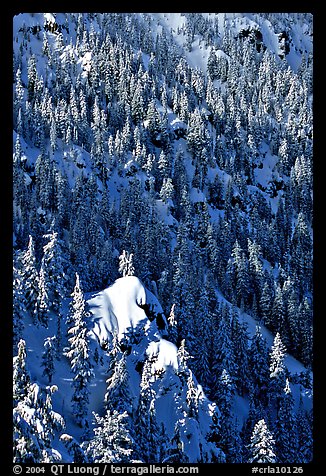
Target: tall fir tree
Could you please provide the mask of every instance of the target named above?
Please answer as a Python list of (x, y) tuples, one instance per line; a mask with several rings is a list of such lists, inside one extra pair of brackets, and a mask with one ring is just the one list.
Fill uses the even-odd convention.
[(30, 383), (30, 375), (26, 367), (26, 356), (27, 358), (26, 349), (26, 342), (22, 339), (18, 342), (17, 349), (18, 353), (13, 359), (13, 398), (16, 403), (21, 400), (26, 396), (28, 391), (28, 387)]
[(256, 405), (260, 403), (266, 407), (267, 403), (270, 369), (269, 368), (268, 351), (266, 339), (262, 335), (261, 329), (258, 325), (254, 335), (252, 338), (251, 344), (248, 353), (248, 360), (251, 390), (250, 388), (251, 397)]
[(38, 273), (35, 254), (34, 241), (32, 237), (33, 236), (29, 236), (28, 248), (22, 255), (21, 263), (22, 271), (22, 277), (24, 284), (25, 293), (26, 301), (26, 305), (27, 309), (33, 312), (35, 307), (36, 302), (38, 293)]
[(52, 405), (52, 394), (58, 390), (56, 386), (42, 388), (35, 383), (29, 385), (27, 396), (14, 408), (13, 415), (14, 456), (13, 461), (17, 463), (48, 463), (62, 461), (62, 457), (59, 451), (54, 448), (54, 439), (58, 432), (63, 430), (65, 426), (65, 422), (62, 416), (53, 410)]
[(135, 269), (133, 263), (133, 253), (129, 253), (128, 251), (123, 250), (122, 254), (119, 257), (119, 273), (123, 276), (121, 277), (129, 276), (133, 276), (135, 273)]
[(48, 324), (50, 309), (50, 305), (49, 298), (46, 287), (46, 278), (44, 268), (42, 265), (40, 271), (37, 281), (38, 287), (38, 292), (34, 310), (34, 322), (36, 325), (40, 324), (47, 328)]
[(274, 452), (274, 441), (273, 436), (267, 427), (266, 423), (264, 419), (258, 421), (253, 430), (250, 446), (250, 450), (252, 455), (249, 460), (250, 463), (276, 463), (276, 456)]
[(277, 333), (274, 339), (273, 344), (271, 348), (270, 355), (270, 366), (269, 397), (270, 401), (276, 404), (277, 411), (279, 410), (281, 398), (286, 384), (286, 369), (284, 360), (286, 355), (286, 349), (282, 342), (281, 338), (279, 333)]
[(59, 311), (61, 304), (66, 292), (66, 280), (67, 278), (64, 264), (65, 264), (61, 240), (59, 240), (58, 233), (53, 231), (43, 237), (48, 240), (43, 249), (42, 267), (43, 267), (45, 274), (47, 292), (50, 300), (55, 311)]
[(22, 338), (23, 331), (25, 326), (24, 322), (26, 315), (26, 299), (24, 294), (24, 290), (22, 277), (20, 271), (14, 265), (13, 270), (13, 346), (16, 347), (18, 343)]
[(105, 400), (107, 408), (112, 411), (116, 410), (120, 413), (126, 412), (130, 416), (132, 412), (132, 401), (128, 384), (129, 378), (125, 353), (118, 353), (109, 366), (113, 369), (110, 376), (107, 381), (107, 391), (105, 395)]
[(120, 413), (114, 410), (113, 412), (107, 410), (104, 416), (100, 417), (98, 414), (94, 413), (94, 436), (87, 442), (83, 443), (83, 449), (88, 459), (95, 463), (130, 463), (132, 460), (133, 447), (134, 443), (126, 426), (127, 413)]
[(43, 376), (46, 376), (48, 380), (48, 383), (51, 384), (53, 375), (54, 375), (55, 371), (55, 365), (54, 365), (56, 354), (57, 349), (56, 340), (56, 336), (52, 336), (54, 337), (49, 337), (44, 340), (44, 352), (42, 356), (42, 366), (44, 367)]
[(274, 433), (275, 437), (275, 452), (277, 456), (277, 461), (284, 464), (287, 463), (296, 463), (297, 441), (297, 436), (295, 430), (294, 401), (288, 379), (286, 379), (286, 384), (281, 398), (279, 411), (276, 420)]
[(87, 315), (85, 302), (78, 275), (76, 272), (76, 282), (74, 290), (72, 294), (71, 318), (72, 322), (68, 330), (69, 342), (69, 348), (67, 348), (65, 354), (70, 361), (71, 366), (71, 370), (74, 375), (72, 384), (73, 390), (73, 394), (71, 399), (72, 405), (72, 412), (77, 424), (83, 428), (88, 427), (89, 384), (94, 376), (93, 367), (90, 358), (90, 351), (89, 346), (88, 331), (86, 323), (86, 319)]

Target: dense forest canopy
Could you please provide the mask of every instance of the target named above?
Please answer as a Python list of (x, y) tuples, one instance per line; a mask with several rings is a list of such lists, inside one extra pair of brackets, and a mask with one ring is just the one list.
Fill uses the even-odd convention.
[[(51, 442), (64, 426), (63, 417), (52, 409), (52, 395), (61, 390), (34, 382), (26, 366), (29, 327), (56, 331), (44, 339), (43, 376), (49, 385), (56, 381), (58, 362), (70, 362), (73, 379), (72, 410), (76, 425), (85, 429), (83, 438), (63, 434), (60, 441), (74, 461), (213, 462), (306, 462), (311, 460), (312, 417), (299, 394), (311, 390), (313, 272), (312, 263), (313, 178), (312, 173), (313, 137), (312, 110), (312, 14), (297, 13), (222, 14), (64, 13), (56, 14), (18, 14), (14, 19), (13, 183), (14, 187), (14, 406), (17, 461), (60, 461), (62, 451), (51, 449)], [(119, 277), (137, 276), (162, 307), (160, 322), (150, 306), (144, 308), (149, 321), (158, 323), (162, 336), (178, 348), (178, 380), (186, 400), (174, 402), (180, 411), (172, 435), (160, 422), (155, 405), (161, 377), (153, 370), (154, 356), (142, 362), (137, 405), (130, 396), (128, 351), (142, 342), (144, 330), (126, 332), (123, 339), (116, 337), (103, 348), (90, 343), (86, 294), (107, 288)], [(100, 358), (110, 359), (103, 411), (94, 417), (93, 431), (88, 408), (94, 369)], [(185, 426), (189, 434), (200, 434), (200, 451), (185, 450)], [(283, 361), (290, 353), (307, 371), (293, 374)], [(247, 402), (248, 411), (242, 423), (235, 416), (238, 398)], [(210, 432), (201, 432), (201, 413), (210, 414)], [(32, 429), (46, 422), (42, 438)], [(268, 347), (264, 333), (273, 336), (273, 345)], [(251, 333), (247, 315), (258, 327)], [(264, 457), (259, 451), (263, 442), (267, 447)], [(63, 310), (71, 297), (68, 315)], [(208, 398), (216, 410), (209, 411)]]

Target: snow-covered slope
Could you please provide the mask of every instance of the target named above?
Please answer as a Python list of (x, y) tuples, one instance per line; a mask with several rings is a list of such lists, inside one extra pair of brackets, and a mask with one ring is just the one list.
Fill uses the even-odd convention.
[[(312, 21), (306, 22), (304, 14), (194, 13), (107, 14), (21, 13), (14, 18), (15, 108), (13, 142), (15, 168), (14, 245), (18, 252), (24, 252), (30, 234), (36, 242), (37, 274), (41, 268), (46, 234), (57, 228), (66, 262), (64, 273), (66, 285), (62, 314), (67, 317), (75, 272), (79, 271), (90, 313), (87, 322), (91, 358), (95, 375), (90, 383), (89, 422), (91, 427), (92, 413), (104, 414), (112, 347), (118, 338), (125, 356), (134, 419), (141, 392), (143, 366), (149, 361), (152, 374), (146, 383), (153, 392), (157, 423), (162, 425), (171, 444), (177, 432), (189, 462), (223, 460), (218, 441), (229, 436), (221, 430), (213, 445), (210, 433), (219, 417), (217, 389), (223, 366), (229, 366), (214, 345), (222, 327), (222, 318), (234, 309), (248, 333), (248, 353), (258, 322), (270, 352), (277, 331), (281, 333), (293, 355), (286, 355), (285, 363), (296, 410), (312, 408), (312, 391), (304, 380), (305, 366), (294, 355), (308, 366), (311, 361), (311, 290), (308, 271), (311, 246), (311, 103)], [(57, 314), (51, 304), (48, 328), (36, 327), (32, 309), (25, 313), (23, 337), (27, 346), (27, 365), (33, 381), (45, 386), (49, 383), (43, 374), (42, 359), (44, 339), (58, 334)], [(63, 355), (55, 363), (53, 382), (59, 389), (53, 396), (54, 409), (65, 417), (67, 432), (80, 443), (86, 434), (75, 424), (71, 402), (73, 377), (68, 359)], [(242, 430), (248, 419), (255, 378), (241, 387), (235, 366), (231, 378), (237, 382), (239, 393), (232, 394), (232, 413), (228, 421)], [(185, 337), (199, 370), (208, 363), (198, 363), (197, 349), (205, 349), (210, 367), (207, 381), (187, 360), (179, 343)], [(136, 275), (118, 279), (117, 262), (122, 249), (135, 253)], [(166, 317), (174, 303), (178, 314), (178, 337), (172, 339)], [(54, 443), (65, 461), (73, 460), (58, 438)], [(202, 321), (208, 323), (211, 334), (203, 341)], [(68, 346), (67, 325), (62, 322), (63, 346)], [(236, 346), (228, 342), (233, 360), (238, 359)], [(202, 303), (207, 284), (207, 307)], [(268, 381), (269, 355), (265, 353)], [(193, 398), (197, 410), (189, 410)]]
[[(296, 71), (300, 63), (303, 51), (306, 55), (312, 51), (312, 38), (307, 24), (303, 23), (294, 25), (290, 15), (287, 17), (283, 14), (278, 22), (276, 21), (272, 22), (258, 14), (240, 13), (210, 13), (206, 14), (202, 14), (204, 18), (217, 21), (219, 33), (219, 42), (222, 43), (225, 31), (231, 31), (234, 36), (245, 33), (257, 35), (261, 36), (261, 43), (275, 55), (285, 58), (291, 68)], [(205, 46), (200, 37), (195, 37), (191, 47), (191, 51), (187, 50), (186, 45), (186, 41), (185, 26), (187, 22), (186, 15), (179, 13), (157, 13), (151, 15), (158, 20), (158, 23), (172, 33), (178, 46), (183, 49), (188, 62), (192, 67), (201, 69), (205, 74), (207, 71), (207, 63), (209, 54), (211, 47)]]
[[(95, 377), (90, 384), (90, 395), (89, 416), (93, 411), (102, 415), (109, 360), (106, 350), (110, 348), (115, 334), (122, 341), (126, 334), (136, 332), (138, 336), (137, 342), (127, 353), (128, 384), (135, 412), (139, 397), (141, 377), (140, 369), (146, 359), (153, 359), (153, 387), (156, 393), (155, 406), (158, 423), (163, 423), (168, 436), (172, 439), (177, 421), (183, 421), (185, 426), (181, 426), (181, 436), (189, 461), (194, 462), (201, 459), (200, 450), (215, 455), (216, 459), (221, 457), (215, 446), (207, 441), (207, 436), (212, 427), (212, 417), (218, 410), (207, 398), (192, 372), (186, 366), (186, 372), (190, 372), (194, 381), (199, 405), (199, 414), (197, 419), (183, 420), (186, 409), (187, 387), (181, 373), (177, 347), (162, 336), (157, 324), (158, 315), (162, 327), (162, 309), (157, 299), (151, 292), (146, 289), (136, 276), (128, 276), (119, 279), (108, 288), (98, 293), (89, 293), (87, 301), (90, 313), (88, 322), (91, 356), (94, 367)], [(80, 440), (84, 431), (75, 424), (70, 401), (72, 394), (72, 376), (68, 359), (62, 358), (57, 362), (53, 382), (59, 388), (53, 397), (54, 410), (65, 415), (66, 425), (65, 432)], [(50, 320), (48, 329), (40, 328), (35, 333), (32, 321), (25, 329), (24, 338), (28, 344), (27, 353), (27, 362), (31, 372), (32, 380), (46, 386), (47, 380), (42, 373), (41, 361), (44, 339), (56, 333), (56, 319), (53, 315)], [(247, 400), (240, 397), (234, 400), (233, 408), (234, 416), (240, 429), (248, 416), (249, 404)], [(312, 402), (311, 392), (304, 390), (299, 384), (290, 385), (297, 404), (301, 398), (307, 409), (311, 408)], [(291, 375), (304, 371), (304, 367), (292, 357), (288, 355), (286, 363)], [(257, 323), (251, 316), (244, 314), (241, 318), (248, 326), (249, 335), (253, 335)], [(67, 452), (62, 442), (55, 440), (54, 445), (61, 453), (64, 461), (71, 462), (71, 456)], [(262, 332), (270, 347), (273, 340), (272, 335), (262, 326)], [(148, 304), (151, 311), (151, 320), (147, 317), (144, 309), (140, 307)], [(101, 359), (93, 360), (97, 351)], [(66, 301), (65, 310), (69, 309)], [(62, 332), (66, 333), (66, 325)]]
[[(160, 304), (152, 293), (146, 289), (136, 276), (127, 276), (119, 279), (108, 288), (98, 293), (89, 293), (88, 305), (90, 313), (88, 322), (91, 356), (94, 367), (95, 378), (90, 383), (89, 418), (93, 411), (102, 415), (110, 359), (106, 351), (110, 349), (115, 333), (120, 341), (130, 333), (137, 336), (137, 341), (127, 351), (128, 388), (132, 399), (133, 411), (136, 411), (140, 394), (141, 370), (146, 360), (152, 361), (152, 385), (155, 392), (155, 407), (158, 423), (163, 424), (167, 435), (172, 439), (178, 420), (180, 425), (180, 436), (189, 460), (193, 462), (200, 460), (203, 454), (207, 454), (207, 458), (223, 458), (222, 453), (207, 438), (212, 429), (214, 415), (219, 413), (216, 405), (208, 400), (193, 374), (184, 362), (180, 365), (177, 347), (160, 335), (157, 322), (164, 326), (165, 321)], [(53, 409), (64, 415), (66, 424), (65, 432), (73, 436), (77, 441), (81, 441), (84, 431), (75, 424), (71, 403), (72, 389), (71, 385), (73, 376), (70, 369), (70, 364), (66, 356), (56, 363), (56, 371), (53, 377), (53, 383), (59, 388), (53, 397)], [(31, 376), (33, 380), (44, 386), (48, 383), (41, 366), (44, 340), (55, 333), (57, 321), (55, 316), (51, 316), (48, 329), (39, 328), (36, 334), (32, 321), (25, 329), (24, 338), (28, 344), (27, 351), (27, 365), (32, 369)], [(191, 375), (199, 407), (198, 417), (194, 419), (185, 419), (187, 407), (187, 380)], [(71, 458), (62, 442), (55, 438), (53, 445), (61, 454), (64, 462), (70, 462)], [(140, 304), (150, 311), (151, 321)], [(67, 327), (63, 324), (63, 335)], [(68, 310), (68, 301), (64, 307)], [(100, 358), (94, 357), (97, 352)]]
[[(156, 394), (155, 404), (158, 422), (164, 424), (167, 434), (172, 438), (174, 433), (176, 422), (182, 420), (185, 407), (187, 389), (180, 376), (180, 362), (177, 354), (178, 350), (175, 345), (162, 337), (158, 328), (157, 319), (160, 319), (161, 327), (165, 328), (165, 320), (162, 309), (158, 301), (152, 293), (146, 289), (138, 278), (134, 276), (126, 276), (115, 281), (113, 285), (87, 300), (92, 315), (91, 319), (94, 323), (93, 332), (102, 344), (112, 342), (114, 334), (118, 333), (118, 338), (122, 339), (128, 333), (138, 332), (141, 336), (137, 344), (133, 346), (127, 358), (130, 392), (135, 397), (134, 404), (136, 408), (139, 395), (141, 377), (138, 366), (147, 359), (154, 359), (153, 368), (153, 384)], [(195, 382), (201, 412), (197, 421), (191, 424), (196, 426), (192, 428), (184, 427), (182, 431), (182, 439), (185, 446), (187, 455), (192, 462), (200, 459), (200, 446), (204, 447), (202, 451), (218, 455), (214, 446), (207, 442), (206, 438), (211, 429), (214, 406), (205, 396), (200, 386)], [(146, 315), (144, 307), (151, 312), (151, 321)]]
[(146, 290), (141, 282), (137, 277), (131, 276), (127, 276), (117, 280), (113, 285), (88, 300), (89, 305), (95, 321), (95, 333), (98, 337), (100, 341), (108, 340), (109, 333), (117, 332), (120, 339), (128, 328), (135, 328), (143, 321), (148, 319), (144, 310), (141, 306), (145, 304), (155, 304), (155, 313), (164, 312), (153, 294)]

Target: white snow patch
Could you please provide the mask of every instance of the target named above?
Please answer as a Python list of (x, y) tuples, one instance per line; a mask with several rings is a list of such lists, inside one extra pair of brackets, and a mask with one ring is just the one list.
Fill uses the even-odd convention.
[(129, 327), (135, 328), (142, 321), (147, 320), (145, 312), (139, 305), (146, 303), (146, 292), (144, 286), (138, 278), (134, 276), (127, 276), (122, 278), (117, 279), (113, 285), (98, 293), (92, 298), (88, 300), (94, 323), (94, 332), (98, 337), (101, 342), (110, 339), (110, 334), (115, 331), (118, 332), (118, 337), (121, 338)]
[(56, 22), (55, 18), (52, 13), (44, 13), (44, 17), (45, 21), (52, 24)]
[(157, 355), (158, 358), (154, 365), (155, 370), (165, 369), (170, 366), (177, 370), (178, 369), (177, 354), (177, 350), (176, 346), (172, 343), (164, 339), (160, 339), (158, 342), (152, 341), (149, 345), (145, 353), (150, 357)]
[(158, 199), (156, 201), (156, 207), (159, 219), (165, 224), (172, 227), (177, 226), (178, 222), (177, 221), (170, 212), (169, 210), (172, 205), (173, 207), (173, 203), (170, 199), (168, 204), (162, 201), (164, 200)]
[(193, 203), (202, 202), (206, 202), (206, 198), (203, 192), (196, 188), (192, 188), (190, 192), (190, 199)]
[(188, 127), (184, 122), (177, 118), (176, 118), (172, 120), (170, 124), (173, 131), (180, 129), (185, 129), (185, 131)]

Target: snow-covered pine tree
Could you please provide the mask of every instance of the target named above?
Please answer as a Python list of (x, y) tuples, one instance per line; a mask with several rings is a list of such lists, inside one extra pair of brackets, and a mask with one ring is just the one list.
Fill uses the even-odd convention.
[(275, 332), (284, 334), (285, 320), (285, 305), (283, 295), (283, 290), (279, 283), (277, 284), (275, 292), (275, 296), (273, 302), (271, 312), (271, 316), (270, 329)]
[(264, 325), (265, 325), (270, 329), (272, 329), (272, 325), (273, 321), (271, 312), (272, 308), (272, 301), (273, 299), (272, 290), (267, 281), (266, 281), (263, 287), (263, 289), (259, 300), (259, 304), (261, 312), (261, 320)]
[(13, 271), (13, 346), (16, 347), (18, 343), (22, 338), (22, 334), (24, 329), (24, 320), (26, 313), (26, 299), (25, 299), (23, 283), (21, 274), (14, 264)]
[(210, 366), (211, 360), (211, 346), (213, 339), (212, 318), (210, 310), (208, 286), (205, 284), (201, 291), (197, 309), (198, 315), (195, 321), (195, 328), (194, 332), (195, 336), (195, 341), (193, 355), (193, 362), (191, 363), (191, 367), (194, 371), (195, 376), (206, 392), (209, 388), (211, 383), (211, 370)]
[(294, 401), (288, 379), (286, 379), (286, 385), (280, 401), (280, 406), (276, 421), (274, 433), (275, 437), (275, 452), (277, 456), (277, 461), (284, 464), (289, 463), (296, 463), (297, 443), (297, 436), (295, 430), (294, 405)]
[(43, 248), (42, 268), (44, 269), (46, 283), (46, 287), (49, 298), (55, 311), (59, 311), (62, 299), (65, 295), (66, 287), (65, 279), (66, 280), (64, 265), (64, 261), (62, 245), (57, 232), (52, 231), (51, 233), (44, 235), (43, 238), (48, 240), (47, 244)]
[(55, 432), (63, 429), (65, 424), (63, 418), (57, 413), (52, 410), (52, 394), (57, 390), (56, 386), (40, 388), (38, 384), (31, 382), (31, 377), (26, 368), (26, 345), (24, 340), (20, 340), (18, 344), (18, 355), (13, 358), (13, 399), (14, 403), (13, 418), (13, 461), (20, 463), (29, 463), (52, 462), (60, 460), (61, 456), (59, 452), (53, 448), (53, 440)]
[(51, 384), (53, 376), (55, 372), (55, 368), (54, 363), (56, 355), (57, 349), (57, 342), (56, 335), (52, 337), (47, 337), (44, 341), (44, 352), (42, 356), (42, 366), (44, 367), (43, 376), (46, 376), (49, 384)]
[(74, 316), (77, 309), (80, 316), (84, 316), (86, 312), (86, 305), (83, 292), (81, 285), (80, 278), (77, 272), (75, 275), (75, 284), (73, 292), (71, 295), (71, 300), (69, 304), (69, 311), (66, 317), (65, 321), (68, 326), (74, 322)]
[(286, 354), (286, 349), (282, 342), (281, 338), (279, 333), (277, 333), (274, 340), (270, 353), (270, 369), (269, 394), (269, 398), (271, 403), (275, 402), (278, 411), (282, 395), (286, 384), (286, 369), (284, 361)]
[(168, 319), (168, 333), (169, 341), (170, 341), (176, 345), (178, 341), (177, 324), (174, 309), (175, 311), (175, 304), (172, 304), (170, 312), (167, 321)]
[(237, 370), (237, 374), (234, 378), (234, 382), (239, 393), (239, 394), (243, 396), (249, 387), (250, 374), (249, 370), (248, 353), (248, 342), (249, 338), (246, 323), (240, 323), (237, 310), (234, 308), (233, 313), (231, 328), (232, 326), (232, 339), (234, 347), (235, 362)]
[(311, 306), (307, 297), (306, 296), (300, 304), (298, 313), (299, 317), (298, 318), (302, 324), (300, 327), (300, 335), (301, 333), (300, 342), (300, 353), (302, 360), (307, 367), (311, 368), (313, 356), (313, 332), (312, 311)]
[(268, 351), (266, 339), (263, 337), (260, 326), (256, 326), (255, 334), (252, 338), (251, 344), (248, 353), (249, 374), (251, 382), (250, 394), (255, 404), (261, 403), (263, 406), (267, 406), (267, 399), (269, 380), (269, 375), (270, 373), (269, 368)]
[(198, 419), (199, 397), (199, 393), (198, 389), (195, 385), (193, 374), (190, 369), (190, 373), (189, 376), (187, 380), (186, 393), (187, 415), (189, 418), (193, 418)]
[(189, 359), (193, 359), (192, 358), (186, 348), (185, 340), (184, 338), (181, 342), (177, 352), (178, 367), (177, 374), (180, 378), (184, 385), (185, 384), (190, 374), (190, 370), (187, 363)]
[(72, 322), (68, 330), (69, 342), (69, 348), (66, 349), (65, 354), (70, 361), (71, 366), (71, 370), (74, 375), (72, 384), (74, 391), (72, 397), (72, 412), (77, 423), (81, 428), (89, 426), (88, 425), (89, 383), (94, 376), (93, 368), (90, 359), (90, 352), (88, 338), (88, 331), (86, 323), (86, 319), (87, 315), (85, 307), (85, 302), (79, 279), (79, 275), (76, 272), (76, 282), (72, 297), (72, 302), (70, 314), (70, 318)]
[(35, 55), (34, 54), (29, 57), (27, 68), (28, 82), (27, 88), (28, 96), (28, 102), (32, 102), (34, 98), (34, 94), (35, 84), (37, 80), (37, 76), (36, 61)]
[[(37, 159), (35, 163), (35, 188), (36, 198), (42, 210), (46, 211), (54, 209), (54, 184), (55, 170), (53, 161), (51, 161), (48, 152), (41, 152)], [(36, 128), (40, 129), (41, 125), (37, 124)]]
[(22, 277), (24, 285), (25, 294), (26, 300), (26, 306), (29, 311), (34, 312), (35, 305), (37, 300), (38, 292), (38, 273), (36, 263), (35, 251), (34, 244), (34, 240), (30, 234), (27, 251), (23, 252), (21, 261)]
[(13, 399), (16, 403), (21, 400), (26, 396), (28, 391), (28, 387), (30, 383), (30, 377), (29, 373), (26, 368), (26, 343), (22, 338), (18, 343), (17, 347), (18, 353), (13, 359)]
[(178, 419), (175, 424), (174, 434), (171, 440), (171, 446), (169, 450), (169, 455), (166, 459), (168, 462), (181, 464), (184, 463), (189, 463), (189, 458), (185, 452), (185, 446), (182, 438), (181, 437), (181, 432), (184, 432), (184, 429), (186, 421), (184, 417)]
[(218, 330), (214, 338), (215, 357), (212, 368), (213, 372), (212, 392), (216, 399), (218, 397), (219, 377), (224, 369), (226, 370), (231, 378), (235, 377), (237, 373), (237, 367), (236, 367), (234, 351), (231, 338), (230, 313), (229, 306), (223, 306), (221, 319), (219, 323)]
[(155, 400), (156, 396), (153, 387), (153, 364), (155, 360), (155, 357), (146, 359), (142, 371), (142, 376), (140, 386), (140, 392), (138, 406), (134, 416), (135, 424), (135, 435), (137, 435), (137, 444), (139, 455), (145, 462), (150, 463), (157, 462), (157, 447), (155, 439), (158, 437), (159, 429), (156, 421)]
[(128, 251), (124, 250), (123, 250), (121, 255), (119, 257), (119, 272), (123, 277), (128, 276), (133, 276), (135, 273), (135, 269), (133, 263), (133, 253), (129, 253)]
[(111, 412), (115, 410), (119, 413), (127, 412), (130, 416), (132, 412), (132, 401), (129, 388), (129, 374), (128, 372), (125, 353), (120, 353), (113, 357), (112, 355), (112, 360), (110, 364), (111, 371), (107, 383), (107, 391), (104, 399), (107, 409), (111, 411)]
[(46, 287), (46, 280), (44, 268), (42, 265), (40, 271), (37, 281), (38, 287), (38, 293), (35, 305), (34, 312), (34, 322), (36, 325), (40, 324), (47, 328), (48, 326), (48, 322), (50, 307), (49, 299)]
[(235, 387), (233, 382), (231, 378), (226, 369), (223, 369), (219, 379), (216, 393), (217, 397), (217, 401), (218, 407), (221, 412), (221, 414), (224, 419), (230, 416), (231, 409), (232, 403), (232, 397), (235, 392)]
[(83, 449), (88, 459), (90, 459), (95, 463), (128, 463), (132, 462), (133, 447), (134, 443), (126, 426), (126, 420), (128, 416), (126, 412), (120, 414), (116, 411), (107, 410), (103, 418), (98, 415), (99, 414), (94, 413), (94, 434), (90, 441), (83, 444)]
[(313, 434), (312, 421), (311, 417), (308, 412), (304, 409), (302, 399), (300, 399), (299, 408), (297, 413), (295, 416), (295, 429), (297, 441), (297, 445), (296, 462), (308, 463), (312, 461), (313, 455)]
[(174, 193), (174, 189), (172, 181), (173, 180), (169, 177), (170, 178), (163, 178), (163, 181), (162, 186), (160, 192), (160, 197), (163, 201), (164, 203), (169, 204), (170, 204), (171, 206)]
[(267, 427), (266, 423), (264, 418), (256, 423), (252, 434), (250, 446), (251, 456), (249, 460), (250, 463), (276, 463), (276, 456), (274, 453), (274, 441), (273, 436)]
[(27, 394), (23, 399), (19, 401), (13, 412), (13, 426), (14, 454), (13, 461), (17, 463), (44, 463), (57, 462), (62, 460), (61, 454), (53, 446), (53, 441), (56, 434), (64, 429), (65, 423), (61, 415), (53, 411), (52, 406), (52, 394), (58, 390), (56, 386), (42, 388), (36, 383), (29, 384)]

